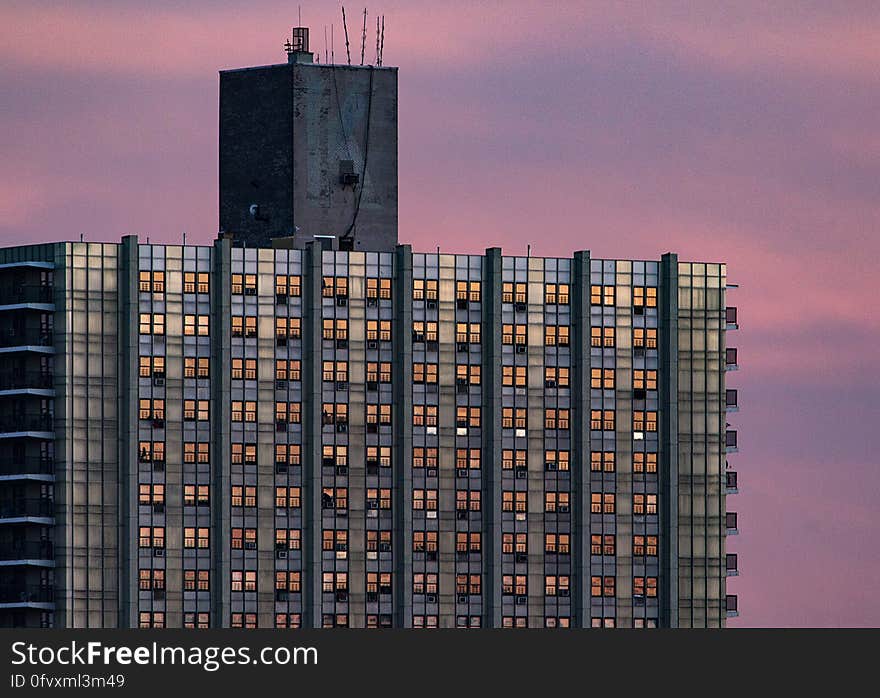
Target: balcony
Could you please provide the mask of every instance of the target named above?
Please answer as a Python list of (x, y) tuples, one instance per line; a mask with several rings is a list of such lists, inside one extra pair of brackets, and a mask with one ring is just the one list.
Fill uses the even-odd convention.
[(738, 558), (737, 554), (726, 554), (726, 564), (725, 566), (726, 576), (730, 577), (739, 575), (738, 567)]
[(725, 447), (727, 453), (734, 453), (738, 452), (738, 444), (737, 431), (728, 429), (725, 435)]
[(730, 330), (734, 330), (739, 329), (737, 318), (737, 307), (726, 307), (726, 329)]
[(8, 566), (26, 564), (35, 564), (45, 566), (54, 566), (54, 551), (53, 544), (49, 541), (21, 541), (10, 544), (0, 543), (0, 566)]
[(736, 471), (726, 471), (725, 475), (726, 483), (726, 494), (738, 494), (738, 480)]
[[(34, 498), (30, 499), (19, 499), (0, 502), (0, 523), (21, 523), (29, 519), (51, 519), (54, 514), (54, 501), (44, 498)], [(45, 522), (51, 524), (52, 520)]]
[(725, 604), (726, 614), (728, 618), (738, 616), (738, 597), (735, 595), (727, 595), (725, 600)]
[(727, 348), (725, 356), (725, 367), (727, 371), (733, 371), (738, 369), (738, 365), (737, 348)]
[(36, 414), (34, 415), (16, 415), (0, 417), (0, 438), (8, 438), (12, 435), (27, 435), (47, 439), (55, 438), (53, 432), (54, 428), (52, 414)]
[(53, 377), (50, 373), (42, 371), (8, 371), (0, 373), (0, 392), (27, 391), (42, 391), (37, 394), (43, 394), (49, 396), (53, 388)]
[(54, 603), (54, 590), (51, 586), (18, 584), (0, 585), (0, 607), (23, 607), (32, 606), (43, 608)]
[(35, 309), (54, 310), (54, 287), (46, 285), (19, 285), (21, 286), (0, 288), (0, 311), (8, 309), (19, 309), (23, 306), (36, 306)]
[(728, 512), (725, 516), (725, 520), (726, 534), (730, 536), (731, 535), (736, 535), (739, 533), (738, 528), (738, 520), (737, 513), (733, 512)]
[(738, 391), (735, 389), (726, 389), (726, 399), (725, 406), (727, 412), (734, 412), (738, 411)]
[(53, 333), (48, 331), (38, 330), (26, 330), (4, 329), (0, 331), (0, 351), (18, 350), (22, 351), (27, 350), (32, 350), (31, 347), (36, 347), (35, 351), (42, 351), (48, 353), (53, 346)]

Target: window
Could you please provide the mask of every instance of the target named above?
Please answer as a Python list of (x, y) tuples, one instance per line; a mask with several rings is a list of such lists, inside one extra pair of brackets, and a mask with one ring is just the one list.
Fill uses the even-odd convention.
[(420, 468), (425, 467), (430, 468), (437, 468), (437, 447), (413, 447), (413, 468)]
[(565, 555), (570, 554), (570, 534), (563, 534), (549, 533), (545, 535), (545, 553)]
[(326, 382), (335, 382), (344, 383), (348, 382), (348, 361), (322, 361), (322, 379)]
[(189, 379), (208, 379), (210, 371), (210, 359), (206, 357), (199, 358), (195, 357), (184, 357), (184, 378)]
[(301, 496), (299, 487), (282, 487), (275, 487), (275, 507), (283, 509), (288, 508), (296, 509), (301, 507)]
[(481, 576), (478, 574), (456, 574), (456, 594), (481, 594)]
[(164, 442), (155, 442), (143, 441), (139, 443), (139, 462), (146, 463), (152, 462), (157, 463), (164, 463), (165, 459), (165, 455)]
[(141, 313), (139, 316), (139, 330), (140, 334), (165, 335), (165, 315), (156, 313), (152, 314), (148, 313)]
[(545, 464), (548, 470), (568, 471), (570, 467), (570, 452), (567, 450), (545, 450)]
[(545, 386), (551, 388), (555, 387), (562, 388), (566, 388), (570, 387), (570, 371), (568, 367), (545, 366)]
[(651, 453), (633, 452), (633, 472), (638, 473), (647, 473), (652, 474), (657, 472), (657, 453)]
[(615, 514), (615, 495), (612, 493), (591, 493), (591, 514)]
[(645, 536), (643, 535), (633, 535), (633, 555), (638, 557), (645, 556), (656, 557), (658, 553), (658, 537), (654, 535)]
[(413, 576), (413, 593), (422, 594), (437, 594), (438, 586), (438, 575), (435, 573), (415, 573)]
[(611, 576), (599, 577), (600, 576), (591, 577), (591, 596), (596, 597), (615, 597), (615, 577)]
[(645, 412), (641, 411), (633, 411), (633, 430), (639, 432), (643, 431), (656, 432), (657, 430), (657, 411), (651, 411)]
[(514, 344), (522, 346), (527, 345), (527, 333), (525, 324), (504, 324), (502, 327), (502, 343), (507, 345)]
[(479, 512), (481, 509), (481, 494), (480, 490), (456, 490), (456, 510), (461, 511), (468, 511)]
[(345, 319), (324, 319), (322, 322), (322, 335), (324, 340), (348, 340), (348, 321)]
[(209, 529), (205, 527), (201, 528), (187, 527), (184, 530), (184, 548), (196, 548), (205, 549), (209, 548)]
[[(232, 401), (231, 412), (231, 418), (233, 422), (256, 422), (257, 410), (256, 401)], [(186, 403), (191, 401), (185, 401), (185, 413), (186, 411)]]
[(568, 492), (549, 492), (545, 492), (545, 513), (554, 513), (558, 512), (563, 513), (569, 511), (569, 498), (570, 496)]
[(438, 532), (434, 531), (413, 531), (413, 552), (437, 552)]
[(276, 444), (275, 449), (275, 456), (276, 464), (293, 465), (293, 466), (300, 465), (301, 449), (300, 445), (296, 444)]
[(545, 429), (553, 430), (554, 429), (565, 430), (569, 429), (569, 417), (570, 413), (568, 409), (547, 408), (545, 411)]
[(438, 407), (433, 405), (413, 405), (413, 426), (437, 426)]
[(633, 328), (633, 346), (636, 348), (640, 348), (657, 349), (657, 329), (653, 328)]
[(633, 372), (633, 388), (636, 389), (657, 390), (657, 370), (649, 370), (635, 369)]
[(184, 572), (184, 591), (210, 591), (210, 575), (209, 570), (204, 570), (186, 569)]
[(184, 336), (209, 336), (209, 316), (205, 315), (192, 315), (188, 314), (184, 316)]
[(600, 430), (613, 431), (615, 428), (615, 410), (591, 410), (591, 430)]
[(252, 507), (256, 505), (256, 486), (243, 486), (235, 485), (231, 487), (231, 507)]
[(551, 305), (556, 304), (565, 305), (569, 304), (569, 284), (545, 284), (545, 304)]
[(347, 496), (347, 488), (343, 487), (337, 487), (335, 488), (327, 487), (322, 488), (322, 509), (339, 509), (344, 510), (348, 508), (347, 505), (348, 501)]
[(513, 534), (511, 533), (502, 533), (502, 553), (507, 554), (520, 553), (524, 554), (527, 553), (527, 533), (521, 533)]
[(657, 597), (657, 577), (633, 577), (633, 595), (637, 597)]
[(481, 463), (481, 450), (478, 448), (460, 448), (456, 450), (456, 469), (480, 469)]
[(657, 287), (633, 287), (633, 305), (636, 307), (640, 307), (657, 308)]
[(527, 493), (519, 491), (515, 492), (511, 491), (502, 491), (502, 511), (507, 512), (512, 512), (523, 513), (527, 512)]
[(164, 484), (157, 484), (152, 485), (148, 484), (139, 484), (139, 504), (146, 505), (164, 503)]
[(438, 492), (436, 489), (413, 489), (413, 510), (420, 510), (437, 511)]
[(231, 549), (245, 549), (252, 550), (256, 549), (256, 528), (231, 528)]
[(570, 586), (570, 578), (566, 575), (545, 575), (545, 596), (566, 596), (569, 594)]
[(146, 292), (163, 293), (165, 289), (165, 276), (164, 271), (139, 271), (139, 291)]
[(413, 363), (413, 383), (419, 383), (436, 384), (438, 380), (438, 364), (434, 363)]
[(591, 472), (602, 472), (611, 473), (615, 472), (615, 453), (611, 451), (602, 452), (594, 451), (591, 454)]
[(525, 429), (527, 422), (527, 412), (526, 408), (514, 408), (504, 407), (502, 410), (502, 428), (508, 428)]
[(557, 346), (564, 347), (569, 346), (569, 326), (561, 325), (547, 325), (545, 328), (545, 346)]
[[(433, 321), (417, 321), (413, 323), (413, 333), (412, 340), (414, 343), (435, 342), (438, 340), (438, 323)], [(390, 320), (388, 326), (390, 340)], [(369, 337), (369, 329), (370, 325), (368, 321), (368, 339)]]
[(139, 359), (139, 376), (145, 378), (155, 377), (156, 378), (162, 378), (165, 374), (165, 358), (160, 356), (155, 357), (147, 356), (141, 356)]
[(480, 428), (480, 422), (481, 412), (479, 407), (472, 407), (458, 406), (456, 409), (456, 424), (457, 428)]
[(284, 380), (297, 381), (301, 380), (301, 364), (300, 360), (285, 360), (276, 360), (275, 367), (275, 376), (276, 380)]
[(329, 298), (336, 297), (347, 297), (348, 293), (348, 278), (344, 276), (335, 277), (331, 276), (324, 276), (322, 282), (322, 295)]
[(591, 388), (596, 389), (600, 389), (615, 390), (615, 370), (611, 369), (591, 368)]
[(208, 485), (200, 485), (186, 484), (184, 488), (183, 502), (185, 506), (208, 506), (210, 494)]
[(605, 347), (609, 348), (615, 346), (615, 327), (591, 327), (591, 347)]
[(437, 300), (438, 281), (433, 279), (426, 280), (420, 279), (413, 279), (413, 300)]
[(456, 367), (456, 381), (458, 385), (480, 385), (481, 373), (481, 366), (478, 364), (472, 364), (468, 365), (464, 364), (458, 364)]
[(504, 282), (502, 285), (502, 303), (527, 303), (527, 284), (520, 282), (515, 283), (511, 282)]
[(603, 555), (614, 556), (615, 554), (616, 542), (615, 536), (607, 534), (603, 535), (593, 534), (591, 537), (591, 555)]
[(637, 494), (639, 493), (633, 495), (633, 515), (657, 515), (657, 494)]
[(183, 415), (184, 421), (207, 421), (209, 418), (209, 400), (184, 400)]
[(256, 359), (242, 359), (232, 359), (232, 380), (256, 380), (257, 376), (257, 363)]
[(366, 421), (367, 425), (374, 425), (379, 424), (385, 426), (391, 425), (392, 416), (390, 404), (367, 404)]
[(507, 386), (526, 387), (527, 383), (527, 366), (510, 366), (504, 365), (502, 368), (502, 385)]
[(257, 460), (256, 453), (256, 444), (231, 443), (231, 464), (256, 464)]

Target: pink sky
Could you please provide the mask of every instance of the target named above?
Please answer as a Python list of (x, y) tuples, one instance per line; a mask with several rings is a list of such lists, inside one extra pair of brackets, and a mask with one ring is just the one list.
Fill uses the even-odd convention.
[[(400, 238), (418, 248), (476, 252), (495, 244), (510, 252), (561, 256), (586, 247), (595, 256), (653, 258), (670, 249), (684, 258), (726, 261), (743, 329), (734, 337), (742, 368), (729, 382), (740, 390), (741, 412), (731, 420), (740, 431), (741, 453), (731, 458), (740, 473), (740, 494), (728, 502), (740, 515), (741, 534), (729, 547), (740, 554), (741, 575), (729, 585), (740, 597), (741, 617), (730, 625), (880, 625), (876, 587), (880, 572), (880, 464), (866, 437), (878, 422), (876, 360), (880, 336), (875, 274), (880, 253), (880, 7), (877, 3), (751, 2), (423, 2), (412, 0), (369, 7), (386, 15), (385, 64), (400, 66)], [(277, 2), (99, 0), (83, 3), (5, 0), (0, 12), (0, 245), (59, 239), (117, 240), (124, 232), (176, 243), (184, 230), (191, 241), (210, 243), (217, 231), (217, 70), (284, 61), (281, 45), (296, 20), (296, 4)], [(312, 27), (312, 47), (323, 50), (323, 26), (340, 22), (336, 3), (303, 3), (303, 23)], [(345, 57), (341, 31), (337, 31), (336, 58)]]

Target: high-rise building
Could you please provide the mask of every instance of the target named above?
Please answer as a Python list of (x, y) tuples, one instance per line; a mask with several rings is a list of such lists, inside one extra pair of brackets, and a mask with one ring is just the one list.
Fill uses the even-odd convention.
[[(737, 529), (724, 497), (736, 489), (736, 474), (726, 466), (737, 440), (726, 419), (738, 400), (724, 378), (738, 363), (726, 335), (736, 324), (736, 308), (728, 307), (726, 265), (679, 261), (673, 253), (654, 261), (593, 259), (586, 250), (564, 259), (505, 255), (495, 247), (481, 255), (416, 253), (396, 240), (396, 166), (375, 171), (372, 188), (390, 196), (352, 237), (344, 227), (286, 229), (271, 220), (304, 221), (283, 208), (296, 166), (284, 160), (276, 177), (260, 181), (261, 200), (229, 194), (229, 211), (259, 206), (253, 219), (231, 217), (213, 246), (141, 244), (131, 235), (117, 243), (65, 242), (0, 249), (0, 479), (0, 625), (83, 627), (720, 627), (737, 608), (725, 581), (738, 567), (724, 540)], [(334, 72), (294, 55), (276, 85), (263, 68), (222, 74), (223, 94), (267, 91), (266, 101), (296, 96), (297, 70)], [(308, 223), (362, 216), (352, 204), (311, 202), (307, 187), (303, 197)], [(311, 150), (309, 167), (336, 187), (338, 149)], [(387, 69), (339, 66), (356, 92), (367, 74), (394, 76)], [(227, 160), (228, 168), (270, 173), (271, 146), (251, 164)], [(256, 138), (256, 122), (225, 131), (231, 140)], [(356, 199), (370, 177), (348, 180)], [(321, 101), (336, 79), (322, 74)], [(365, 158), (353, 172), (371, 172)]]

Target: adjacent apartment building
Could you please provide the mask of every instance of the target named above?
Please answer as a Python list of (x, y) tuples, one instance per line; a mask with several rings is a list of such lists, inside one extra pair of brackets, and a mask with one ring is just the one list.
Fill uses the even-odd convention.
[(346, 627), (721, 627), (738, 608), (726, 585), (738, 566), (725, 541), (738, 524), (725, 502), (738, 483), (726, 459), (737, 447), (728, 419), (738, 400), (725, 378), (738, 362), (727, 333), (737, 325), (724, 263), (680, 262), (674, 253), (650, 261), (594, 259), (586, 249), (564, 258), (506, 256), (496, 247), (481, 255), (417, 252), (397, 241), (397, 69), (313, 63), (306, 30), (296, 29), (286, 64), (221, 73), (220, 234), (213, 245), (156, 245), (127, 236), (114, 243), (64, 242), (0, 249), (0, 476), (0, 627)]

